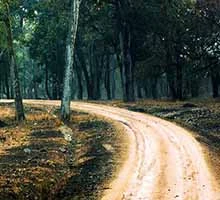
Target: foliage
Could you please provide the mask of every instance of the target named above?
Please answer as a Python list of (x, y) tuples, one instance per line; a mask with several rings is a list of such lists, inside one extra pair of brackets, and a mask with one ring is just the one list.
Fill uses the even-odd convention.
[[(220, 84), (218, 80), (219, 72), (220, 43), (219, 38), (220, 26), (219, 22), (220, 16), (219, 7), (211, 7), (207, 4), (202, 5), (190, 0), (168, 0), (164, 1), (158, 0), (152, 0), (146, 1), (142, 0), (130, 1), (130, 4), (123, 0), (118, 1), (114, 0), (96, 1), (98, 0), (89, 0), (87, 1), (82, 1), (79, 23), (79, 31), (77, 37), (77, 55), (74, 66), (74, 73), (75, 77), (73, 85), (73, 91), (79, 90), (79, 86), (76, 80), (81, 81), (83, 91), (90, 90), (97, 87), (96, 82), (100, 85), (101, 91), (104, 84), (106, 87), (106, 76), (110, 73), (107, 68), (108, 57), (110, 57), (110, 63), (115, 63), (115, 67), (111, 67), (115, 72), (119, 71), (122, 59), (120, 48), (119, 35), (121, 31), (119, 24), (119, 20), (121, 20), (129, 24), (131, 33), (131, 52), (132, 62), (134, 66), (134, 80), (139, 86), (141, 90), (151, 87), (148, 83), (150, 81), (165, 81), (169, 87), (169, 93), (158, 95), (176, 98), (182, 98), (195, 95), (196, 91), (190, 89), (189, 85), (193, 85), (199, 88), (202, 80), (208, 77), (214, 81), (212, 85), (218, 88)], [(52, 0), (39, 1), (35, 0), (10, 0), (10, 6), (12, 13), (12, 21), (14, 37), (14, 41), (19, 62), (20, 74), (22, 77), (29, 76), (24, 71), (31, 71), (36, 68), (35, 72), (39, 71), (41, 75), (40, 82), (38, 73), (26, 78), (29, 84), (22, 83), (23, 87), (26, 85), (34, 85), (36, 79), (38, 81), (41, 98), (48, 97), (58, 99), (62, 97), (63, 80), (65, 61), (65, 46), (69, 17), (70, 0)], [(0, 55), (7, 53), (5, 26), (2, 20), (4, 16), (4, 8), (0, 3)], [(115, 80), (117, 86), (120, 86), (120, 78), (113, 77), (110, 74), (111, 86)], [(117, 4), (118, 2), (125, 6), (120, 19)], [(7, 63), (7, 59), (0, 63), (1, 67)], [(27, 92), (26, 96), (32, 95)], [(101, 98), (102, 94), (96, 97)], [(117, 58), (116, 62), (112, 58)], [(1, 55), (0, 60), (4, 58)]]

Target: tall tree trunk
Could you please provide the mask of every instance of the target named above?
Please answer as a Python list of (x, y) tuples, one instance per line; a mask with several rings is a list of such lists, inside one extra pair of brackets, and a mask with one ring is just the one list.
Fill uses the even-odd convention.
[(178, 62), (176, 68), (176, 82), (177, 90), (176, 88), (177, 96), (178, 100), (182, 100), (183, 98), (183, 72), (181, 63)]
[(144, 86), (144, 90), (145, 98), (149, 98), (150, 95), (149, 94), (148, 82), (150, 82), (146, 80), (147, 84), (145, 85)]
[(134, 87), (134, 64), (132, 60), (132, 56), (131, 45), (132, 41), (131, 26), (126, 18), (125, 13), (125, 9), (130, 6), (128, 2), (122, 2), (118, 1), (117, 5), (118, 15), (118, 23), (119, 33), (120, 47), (122, 63), (121, 70), (121, 75), (123, 91), (123, 95), (124, 99), (122, 99), (126, 102), (131, 102), (135, 100)]
[(57, 94), (58, 93), (57, 88), (57, 82), (56, 78), (57, 80), (56, 73), (53, 73), (52, 78), (52, 98), (53, 100), (57, 100), (58, 99)]
[(143, 98), (142, 91), (141, 82), (137, 81), (136, 83), (137, 95), (138, 98), (141, 99)]
[(115, 99), (116, 86), (116, 82), (115, 78), (116, 74), (116, 64), (117, 66), (116, 61), (116, 57), (115, 55), (111, 57), (111, 69), (112, 67), (111, 73), (111, 77), (110, 75), (111, 79), (111, 89), (112, 93), (111, 95), (112, 99)]
[(116, 55), (118, 66), (119, 64), (120, 73), (121, 81), (121, 85), (123, 97), (123, 99), (126, 99), (125, 83), (125, 79), (124, 74), (125, 74), (123, 66), (122, 61), (120, 58), (120, 55), (117, 53), (116, 52), (117, 57)]
[(107, 99), (110, 100), (111, 100), (111, 86), (110, 71), (110, 57), (109, 52), (106, 57), (106, 62), (105, 77), (105, 87), (107, 95)]
[(38, 99), (39, 98), (38, 93), (38, 89), (37, 84), (38, 83), (34, 82), (34, 93), (35, 99)]
[(152, 77), (151, 80), (151, 94), (153, 99), (157, 99), (158, 96), (157, 91), (157, 84), (158, 80), (157, 77)]
[(102, 65), (103, 55), (100, 59), (95, 53), (96, 48), (95, 43), (95, 41), (93, 40), (90, 46), (89, 51), (89, 58), (90, 76), (90, 91), (92, 98), (90, 99), (97, 100), (101, 98), (101, 96), (100, 85), (102, 73)]
[(190, 81), (190, 85), (191, 97), (193, 98), (197, 98), (199, 95), (199, 79), (196, 74), (195, 76), (194, 74), (194, 78), (193, 76)]
[(83, 98), (83, 84), (82, 71), (79, 66), (76, 59), (74, 59), (74, 64), (77, 76), (78, 88), (78, 94), (77, 96), (79, 100), (82, 100)]
[(95, 77), (94, 75), (96, 85), (95, 86), (95, 91), (94, 96), (96, 101), (97, 100), (101, 99), (101, 84), (103, 72), (104, 59), (104, 55), (103, 54), (100, 58), (100, 60), (96, 55), (95, 60), (95, 75), (94, 73)]
[(89, 73), (86, 66), (84, 55), (82, 49), (78, 46), (80, 45), (76, 45), (77, 49), (76, 54), (77, 54), (77, 58), (80, 64), (85, 78), (87, 91), (88, 99), (88, 100), (92, 100), (93, 98), (93, 85), (91, 79), (89, 75)]
[(61, 119), (64, 121), (68, 121), (70, 118), (70, 112), (71, 92), (71, 86), (73, 59), (75, 47), (75, 43), (78, 25), (79, 14), (80, 4), (81, 0), (71, 0), (71, 6), (69, 28), (69, 32), (67, 37), (66, 46), (66, 65), (65, 70), (64, 81), (63, 96), (61, 104)]
[(7, 99), (10, 99), (10, 91), (9, 80), (8, 79), (9, 75), (7, 74), (6, 73), (5, 79), (6, 93)]
[(175, 82), (174, 77), (175, 79), (175, 74), (172, 73), (172, 74), (169, 72), (167, 72), (167, 80), (169, 87), (169, 91), (170, 89), (171, 96), (173, 100), (177, 99), (177, 95), (175, 86)]
[(46, 94), (49, 99), (53, 99), (52, 98), (49, 91), (49, 83), (48, 85), (49, 80), (49, 76), (48, 72), (49, 74), (48, 70), (48, 66), (46, 64), (45, 66), (45, 86)]
[(5, 0), (4, 3), (6, 11), (6, 17), (5, 22), (7, 34), (8, 47), (9, 51), (10, 63), (10, 69), (13, 87), (15, 102), (16, 114), (16, 118), (18, 121), (22, 121), (25, 120), (24, 110), (23, 105), (20, 87), (19, 77), (16, 62), (15, 54), (13, 44), (13, 39), (11, 23), (10, 18), (10, 12), (9, 5), (7, 0)]

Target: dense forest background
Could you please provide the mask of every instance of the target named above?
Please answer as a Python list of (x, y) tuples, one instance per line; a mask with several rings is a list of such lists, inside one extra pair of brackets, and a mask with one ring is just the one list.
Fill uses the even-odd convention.
[[(73, 60), (71, 85), (72, 99), (87, 99), (91, 100), (108, 99), (122, 99), (126, 101), (132, 101), (143, 98), (167, 98), (180, 100), (193, 97), (219, 97), (220, 73), (220, 2), (197, 2), (189, 0), (127, 0), (83, 0), (80, 5), (78, 29)], [(14, 77), (10, 71), (10, 66), (14, 56), (20, 81), (20, 87), (23, 98), (50, 99), (61, 99), (63, 94), (63, 88), (66, 59), (66, 46), (70, 16), (70, 0), (0, 0), (0, 98), (14, 98), (14, 89), (12, 88)]]

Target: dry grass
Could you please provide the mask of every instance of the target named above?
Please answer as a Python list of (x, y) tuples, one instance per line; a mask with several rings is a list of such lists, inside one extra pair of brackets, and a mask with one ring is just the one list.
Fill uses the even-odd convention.
[[(97, 199), (102, 196), (103, 191), (107, 188), (110, 180), (114, 177), (120, 163), (121, 158), (126, 153), (124, 136), (121, 129), (116, 135), (116, 125), (110, 125), (111, 122), (105, 119), (83, 113), (73, 112), (71, 116), (71, 122), (69, 125), (73, 132), (73, 142), (67, 142), (58, 130), (62, 123), (58, 117), (58, 112), (57, 108), (49, 106), (26, 106), (26, 121), (18, 125), (14, 120), (14, 109), (12, 105), (0, 105), (0, 120), (7, 124), (0, 128), (0, 199), (26, 199), (24, 200), (33, 199), (89, 199)], [(31, 150), (25, 153), (25, 149)]]

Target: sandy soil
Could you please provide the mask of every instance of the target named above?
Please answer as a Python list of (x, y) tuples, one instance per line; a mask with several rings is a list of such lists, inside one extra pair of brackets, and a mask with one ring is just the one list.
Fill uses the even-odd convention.
[[(220, 189), (206, 162), (200, 145), (192, 136), (189, 132), (184, 129), (164, 120), (148, 115), (109, 106), (91, 104), (85, 103), (73, 102), (71, 105), (73, 109), (76, 109), (104, 116), (117, 121), (125, 127), (130, 140), (130, 148), (128, 158), (118, 175), (117, 179), (113, 181), (109, 189), (105, 192), (104, 200), (118, 200), (122, 199), (127, 200), (168, 200), (172, 199), (191, 200), (220, 200)], [(29, 103), (58, 104), (60, 102), (43, 101), (29, 101)]]

